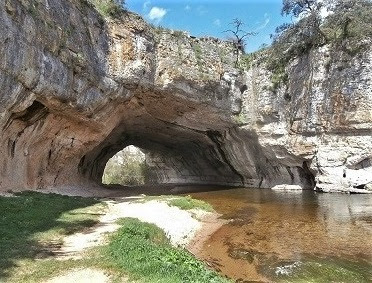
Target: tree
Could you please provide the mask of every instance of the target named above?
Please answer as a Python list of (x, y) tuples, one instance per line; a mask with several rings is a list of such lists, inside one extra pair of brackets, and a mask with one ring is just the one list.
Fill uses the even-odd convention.
[[(283, 0), (282, 15), (291, 15), (296, 18), (298, 18), (303, 22), (303, 27), (308, 29), (308, 35), (314, 38), (318, 38), (321, 41), (327, 41), (327, 37), (323, 32), (320, 27), (322, 22), (321, 11), (323, 7), (323, 1), (315, 0)], [(288, 29), (291, 26), (287, 26)]]
[(368, 0), (327, 0), (327, 9), (332, 12), (327, 18), (324, 25), (324, 29), (332, 40), (342, 40), (348, 38), (353, 38), (360, 39), (369, 37), (370, 39), (372, 36), (372, 28), (371, 24), (372, 18), (372, 1)]
[(119, 152), (108, 161), (104, 171), (103, 180), (102, 178), (103, 183), (108, 184), (117, 184), (133, 186), (134, 185), (143, 185), (145, 182), (146, 165), (145, 156), (142, 151), (137, 148), (131, 146), (126, 148)]
[(302, 15), (305, 14), (307, 15), (313, 13), (317, 11), (322, 7), (322, 3), (316, 0), (283, 0), (282, 15), (292, 15), (297, 18)]
[(242, 27), (244, 24), (242, 21), (236, 18), (237, 19), (234, 19), (232, 23), (229, 24), (233, 26), (233, 29), (230, 29), (223, 31), (232, 33), (233, 38), (232, 41), (234, 45), (235, 49), (236, 60), (235, 61), (235, 67), (237, 67), (239, 61), (240, 53), (245, 53), (245, 50), (246, 40), (249, 36), (253, 36), (257, 34), (256, 32), (248, 32), (242, 29)]

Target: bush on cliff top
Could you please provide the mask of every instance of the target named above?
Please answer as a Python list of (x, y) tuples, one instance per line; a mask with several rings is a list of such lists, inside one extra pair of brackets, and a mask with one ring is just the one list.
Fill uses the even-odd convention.
[[(273, 73), (272, 77), (273, 87), (274, 90), (282, 84), (285, 84), (287, 76), (285, 69), (288, 64), (293, 58), (301, 56), (307, 53), (314, 48), (329, 44), (333, 50), (346, 51), (349, 55), (354, 56), (368, 48), (372, 37), (372, 27), (370, 23), (372, 20), (372, 2), (368, 0), (346, 0), (342, 1), (334, 0), (328, 0), (318, 7), (316, 6), (307, 13), (297, 22), (283, 25), (277, 28), (272, 46), (268, 49), (267, 56), (267, 66)], [(326, 18), (322, 19), (320, 9), (325, 4), (330, 13)], [(292, 14), (292, 10), (284, 10), (285, 6), (282, 8), (286, 14)], [(285, 2), (293, 3), (297, 1), (289, 0)], [(313, 1), (314, 5), (320, 5), (317, 1)], [(294, 16), (299, 16), (295, 13)]]
[(118, 17), (122, 11), (124, 11), (125, 0), (88, 0), (91, 1), (96, 8), (99, 13), (104, 17)]

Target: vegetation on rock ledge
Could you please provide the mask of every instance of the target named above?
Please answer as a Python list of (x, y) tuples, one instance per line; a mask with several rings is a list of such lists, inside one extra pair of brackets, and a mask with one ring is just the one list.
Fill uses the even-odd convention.
[(88, 0), (91, 1), (99, 13), (104, 17), (118, 17), (122, 11), (124, 11), (125, 0)]
[[(309, 53), (313, 49), (325, 45), (329, 45), (332, 50), (343, 52), (352, 57), (360, 53), (370, 46), (372, 37), (372, 26), (368, 23), (372, 22), (372, 2), (368, 0), (349, 0), (341, 1), (337, 0), (313, 1), (283, 0), (283, 6), (282, 13), (299, 19), (297, 22), (283, 24), (276, 29), (276, 34), (272, 36), (274, 41), (271, 47), (260, 50), (254, 53), (245, 55), (241, 58), (239, 66), (244, 69), (250, 68), (253, 61), (256, 61), (258, 64), (263, 62), (272, 73), (271, 79), (272, 83), (272, 91), (276, 91), (281, 86), (286, 85), (288, 79), (288, 75), (286, 69), (291, 60)], [(324, 18), (321, 11), (328, 11), (328, 15)]]

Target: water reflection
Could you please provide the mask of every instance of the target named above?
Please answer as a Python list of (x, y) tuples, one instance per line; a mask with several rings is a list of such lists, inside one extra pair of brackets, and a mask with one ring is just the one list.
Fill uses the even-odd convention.
[[(347, 277), (369, 280), (372, 261), (372, 195), (318, 194), (312, 191), (296, 192), (283, 192), (267, 190), (249, 189), (232, 189), (234, 190), (216, 191), (193, 194), (193, 197), (205, 200), (211, 203), (223, 217), (232, 220), (214, 233), (204, 246), (200, 256), (211, 263), (224, 274), (236, 279), (266, 282), (275, 281), (287, 275), (280, 273), (284, 270), (300, 270), (307, 276), (317, 276), (321, 274), (309, 274), (307, 270), (317, 270), (316, 266), (328, 270), (326, 264), (336, 277), (342, 274)], [(359, 270), (356, 275), (349, 269), (351, 265)]]

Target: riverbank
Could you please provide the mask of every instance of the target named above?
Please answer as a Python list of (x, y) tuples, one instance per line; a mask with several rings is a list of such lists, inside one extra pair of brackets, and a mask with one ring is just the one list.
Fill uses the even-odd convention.
[[(27, 192), (21, 194), (1, 196), (0, 207), (6, 212), (1, 224), (2, 242), (0, 248), (4, 256), (1, 263), (1, 278), (8, 282), (112, 282), (116, 280), (123, 282), (140, 279), (144, 282), (157, 282), (147, 278), (164, 278), (169, 275), (171, 282), (182, 282), (176, 277), (182, 273), (193, 278), (213, 277), (218, 283), (227, 281), (191, 255), (185, 248), (196, 247), (202, 243), (208, 229), (219, 227), (218, 216), (215, 212), (205, 211), (210, 206), (186, 197), (171, 196), (149, 197), (142, 195), (134, 197), (98, 198), (84, 198)], [(147, 267), (153, 264), (158, 267), (146, 269), (140, 261), (134, 264), (136, 258), (140, 252), (120, 254), (115, 254), (122, 249), (136, 250), (138, 243), (143, 243), (138, 247), (146, 250), (151, 247), (152, 252), (144, 258)], [(129, 223), (121, 223), (122, 219), (138, 219), (135, 225), (139, 229), (133, 235), (121, 230)], [(10, 228), (11, 232), (5, 235), (6, 224), (17, 216), (22, 221)], [(115, 247), (112, 252), (108, 252), (112, 243), (120, 241), (120, 237), (126, 237), (126, 244), (120, 248)], [(151, 254), (160, 252), (163, 260), (159, 262), (151, 258)], [(155, 242), (147, 239), (149, 229), (157, 235)], [(137, 237), (132, 246), (128, 243), (133, 237)], [(157, 243), (160, 234), (164, 234), (161, 243)], [(147, 234), (144, 240), (138, 234)], [(158, 273), (163, 269), (166, 274)], [(31, 225), (33, 229), (26, 227)]]
[(192, 197), (212, 204), (224, 220), (228, 218), (229, 222), (207, 238), (199, 257), (208, 262), (221, 273), (239, 282), (246, 280), (259, 282), (372, 282), (372, 244), (370, 240), (372, 236), (372, 196), (357, 194), (327, 194), (310, 191), (282, 191), (255, 189), (231, 189), (233, 190), (203, 192), (191, 194)]

